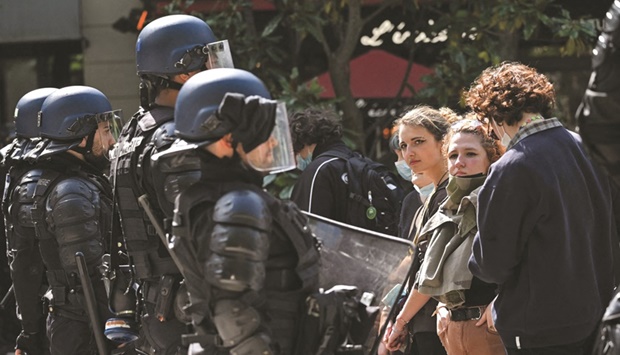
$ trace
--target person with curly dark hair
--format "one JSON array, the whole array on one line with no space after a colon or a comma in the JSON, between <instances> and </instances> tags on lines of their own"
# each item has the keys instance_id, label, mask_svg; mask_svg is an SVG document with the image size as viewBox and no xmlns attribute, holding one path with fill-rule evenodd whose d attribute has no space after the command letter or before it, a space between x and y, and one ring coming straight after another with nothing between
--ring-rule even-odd
<instances>
[{"instance_id":1,"label":"person with curly dark hair","mask_svg":"<svg viewBox=\"0 0 620 355\"><path fill-rule=\"evenodd\" d=\"M342 139L343 128L340 118L336 112L329 109L308 108L295 113L289 118L294 152L296 154L297 166L302 172L292 191L291 199L303 210L337 221L361 228L395 236L398 232L399 214L405 192L397 175L384 165L369 158L347 147Z\"/></svg>"},{"instance_id":2,"label":"person with curly dark hair","mask_svg":"<svg viewBox=\"0 0 620 355\"><path fill-rule=\"evenodd\" d=\"M342 179L346 169L346 162L334 156L321 154L328 152L334 152L349 156L352 152L342 140L343 128L340 117L334 110L315 108L307 108L293 114L290 119L290 127L294 151L296 155L298 169L303 171L292 191L291 199L303 210L335 220L346 223L346 206L347 196L346 182Z\"/></svg>"},{"instance_id":3,"label":"person with curly dark hair","mask_svg":"<svg viewBox=\"0 0 620 355\"><path fill-rule=\"evenodd\" d=\"M614 287L614 254L618 247L615 223L610 213L612 209L609 180L597 170L589 158L578 135L564 128L558 119L553 117L555 98L553 86L547 77L528 66L515 62L505 62L484 70L465 94L465 101L481 121L488 123L506 148L504 155L492 165L478 196L478 230L473 243L473 253L468 266L473 275L486 282L499 284L499 293L485 319L499 332L508 354L589 354L594 334L606 306L610 301Z\"/></svg>"}]
</instances>

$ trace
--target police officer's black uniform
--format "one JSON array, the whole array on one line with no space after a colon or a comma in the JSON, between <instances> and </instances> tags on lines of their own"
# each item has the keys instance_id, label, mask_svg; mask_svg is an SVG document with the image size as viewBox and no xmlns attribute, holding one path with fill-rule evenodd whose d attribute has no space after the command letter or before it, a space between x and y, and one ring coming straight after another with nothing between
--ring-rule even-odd
<instances>
[{"instance_id":1,"label":"police officer's black uniform","mask_svg":"<svg viewBox=\"0 0 620 355\"><path fill-rule=\"evenodd\" d=\"M148 343L157 353L174 354L185 352L181 343L181 336L186 330L186 325L175 316L176 296L182 277L167 250L150 218L138 201L143 195L147 200L157 224L164 228L172 218L174 198L184 187L197 180L199 172L191 165L165 171L151 165L151 156L168 148L174 140L173 108L153 104L158 90L168 89L177 90L182 86L170 80L173 75L202 70L206 59L206 53L194 50L216 40L213 33L204 21L189 15L173 15L160 18L148 24L141 32L137 41L137 69L142 81L142 86L152 96L143 97L143 105L149 109L139 111L125 126L114 151L111 172L114 188L116 205L120 216L125 247L130 258L132 276L139 285L139 296L144 306L140 311L142 330Z\"/></svg>"},{"instance_id":2,"label":"police officer's black uniform","mask_svg":"<svg viewBox=\"0 0 620 355\"><path fill-rule=\"evenodd\" d=\"M48 353L45 349L47 342L44 331L45 325L43 307L41 299L47 285L44 281L44 268L30 212L33 201L33 188L40 177L32 163L31 155L35 156L40 149L39 129L37 125L38 113L44 101L57 88L40 88L26 94L17 103L15 113L16 138L3 150L4 156L1 169L7 169L2 202L5 230L13 289L21 318L22 331L17 338L16 348L34 354Z\"/></svg>"},{"instance_id":3,"label":"police officer's black uniform","mask_svg":"<svg viewBox=\"0 0 620 355\"><path fill-rule=\"evenodd\" d=\"M84 288L92 286L95 295L94 304L101 319L109 317L107 297L100 273L101 260L106 251L112 224L111 187L103 172L104 168L101 162L105 162L102 132L98 130L99 122L115 119L108 99L99 90L84 86L71 86L60 89L49 95L43 103L40 114L41 135L47 144L38 157L37 165L26 173L16 184L12 208L30 217L36 233L41 259L45 268L48 287L45 297L48 307L47 333L51 354L92 354L97 352L91 317L87 312ZM80 281L76 256L77 252L83 254L92 284L85 287ZM101 148L100 155L93 154L93 146L97 132ZM83 154L84 160L70 153L69 149ZM78 147L84 138L86 138L86 147Z\"/></svg>"},{"instance_id":4,"label":"police officer's black uniform","mask_svg":"<svg viewBox=\"0 0 620 355\"><path fill-rule=\"evenodd\" d=\"M172 231L172 250L184 273L190 304L186 309L191 315L194 334L185 337L187 342L192 343L189 354L293 354L302 306L306 296L318 286L318 251L305 217L293 202L282 202L262 190L262 175L249 166L248 158L241 158L234 146L251 152L269 139L275 123L275 101L263 99L271 97L261 81L248 72L235 69L214 69L195 75L181 89L175 110L177 136L188 141L178 140L167 152L155 157L158 164L173 165L187 154L200 160L201 180L180 193L176 200ZM230 155L217 156L203 147L225 142L231 137L233 144L224 143Z\"/></svg>"}]
</instances>

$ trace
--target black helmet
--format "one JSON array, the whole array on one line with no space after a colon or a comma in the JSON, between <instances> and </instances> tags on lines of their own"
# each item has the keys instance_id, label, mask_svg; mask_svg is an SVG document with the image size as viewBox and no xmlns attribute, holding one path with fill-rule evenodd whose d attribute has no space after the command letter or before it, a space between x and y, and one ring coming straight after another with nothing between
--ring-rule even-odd
<instances>
[{"instance_id":1,"label":"black helmet","mask_svg":"<svg viewBox=\"0 0 620 355\"><path fill-rule=\"evenodd\" d=\"M136 45L136 56L137 72L140 76L149 74L164 77L198 70L204 66L208 53L206 45L217 40L210 27L203 20L189 15L179 14L165 16L157 19L148 24L139 34Z\"/></svg>"},{"instance_id":2,"label":"black helmet","mask_svg":"<svg viewBox=\"0 0 620 355\"><path fill-rule=\"evenodd\" d=\"M21 97L16 106L14 115L15 125L15 133L17 137L26 138L34 138L39 137L38 114L45 99L52 93L59 89L49 87L51 88L42 88L31 91Z\"/></svg>"},{"instance_id":3,"label":"black helmet","mask_svg":"<svg viewBox=\"0 0 620 355\"><path fill-rule=\"evenodd\" d=\"M240 94L246 96L257 96L267 99L271 99L271 95L262 81L253 74L245 70L229 68L217 68L196 74L185 83L179 93L175 109L175 132L178 137L190 142L202 142L206 144L216 141L232 131L237 126L235 122L213 118L224 98L229 93Z\"/></svg>"}]
</instances>

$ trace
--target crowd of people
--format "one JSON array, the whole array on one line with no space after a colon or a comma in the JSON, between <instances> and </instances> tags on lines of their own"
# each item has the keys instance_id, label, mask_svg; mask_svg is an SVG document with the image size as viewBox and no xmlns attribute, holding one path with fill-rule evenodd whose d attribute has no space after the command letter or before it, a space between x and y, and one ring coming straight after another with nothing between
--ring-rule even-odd
<instances>
[{"instance_id":1,"label":"crowd of people","mask_svg":"<svg viewBox=\"0 0 620 355\"><path fill-rule=\"evenodd\" d=\"M299 320L308 295L319 290L320 237L313 234L304 211L363 228L387 215L378 202L379 187L367 196L362 214L350 217L352 195L350 187L355 179L346 161L357 155L342 141L343 129L337 111L309 108L287 116L286 107L272 98L264 83L252 73L230 67L230 56L204 21L189 15L169 15L149 23L139 35L136 46L137 72L141 80L141 107L126 123L102 91L86 86L35 89L22 97L15 110L16 139L2 150L6 175L2 204L12 285L22 328L16 340L15 355L60 354L310 354L296 345L304 329ZM380 175L397 215L377 229L411 242L409 277L401 281L403 292L382 304L389 311L379 318L378 354L590 354L597 339L601 319L619 281L619 189L591 159L579 136L565 128L554 115L555 91L548 77L519 62L504 62L485 69L464 93L465 113L422 105L407 109L395 122L390 147L396 155L394 171ZM263 176L296 168L301 172L289 201L277 198L263 190ZM402 190L396 176L413 188Z\"/></svg>"}]
</instances>

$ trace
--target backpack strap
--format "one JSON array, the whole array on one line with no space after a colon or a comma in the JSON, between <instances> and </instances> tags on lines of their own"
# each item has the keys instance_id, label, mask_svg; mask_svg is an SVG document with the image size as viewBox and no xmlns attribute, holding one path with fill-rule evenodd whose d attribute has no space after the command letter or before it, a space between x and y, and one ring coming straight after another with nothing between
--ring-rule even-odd
<instances>
[{"instance_id":1,"label":"backpack strap","mask_svg":"<svg viewBox=\"0 0 620 355\"><path fill-rule=\"evenodd\" d=\"M363 187L361 183L361 179L354 179L349 177L354 176L353 172L358 171L364 175L366 170L371 162L366 159L361 153L354 151L348 153L337 151L329 151L321 154L318 156L327 156L339 158L345 161L348 177L348 198L362 204L368 208L373 204L368 202L371 198L355 193L355 191L364 191Z\"/></svg>"}]
</instances>

